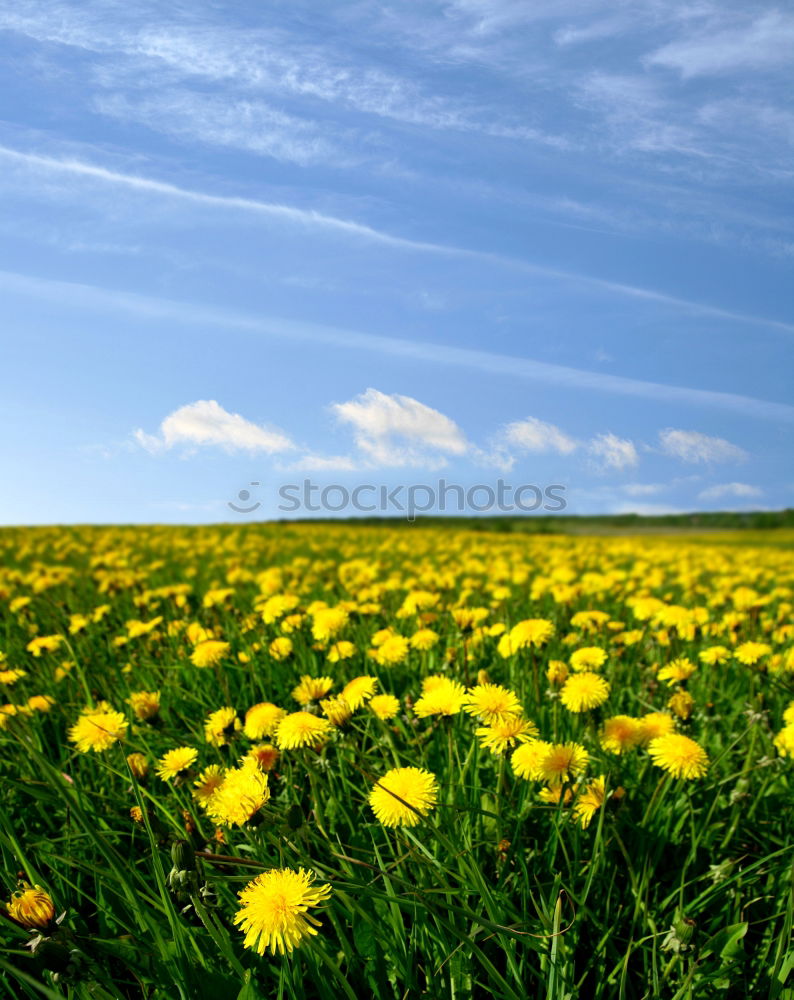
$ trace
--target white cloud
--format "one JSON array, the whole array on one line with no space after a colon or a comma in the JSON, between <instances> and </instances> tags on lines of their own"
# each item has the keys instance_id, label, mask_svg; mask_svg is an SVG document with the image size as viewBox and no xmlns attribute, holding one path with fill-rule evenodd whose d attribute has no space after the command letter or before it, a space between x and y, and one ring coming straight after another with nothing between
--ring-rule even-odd
<instances>
[{"instance_id":1,"label":"white cloud","mask_svg":"<svg viewBox=\"0 0 794 1000\"><path fill-rule=\"evenodd\" d=\"M722 438L711 437L700 432L667 428L659 433L662 451L666 454L687 463L737 462L745 460L749 455L743 449Z\"/></svg>"},{"instance_id":2,"label":"white cloud","mask_svg":"<svg viewBox=\"0 0 794 1000\"><path fill-rule=\"evenodd\" d=\"M699 499L708 500L730 497L748 498L749 497L759 497L763 495L763 491L759 488L752 485L739 482L732 482L723 484L716 484L701 491L698 495Z\"/></svg>"},{"instance_id":3,"label":"white cloud","mask_svg":"<svg viewBox=\"0 0 794 1000\"><path fill-rule=\"evenodd\" d=\"M445 344L371 334L349 329L270 316L255 315L197 305L184 300L174 300L126 292L121 290L0 270L0 288L57 303L59 308L82 309L89 307L116 317L119 313L162 318L181 328L201 324L225 331L238 330L280 340L330 345L339 350L366 351L383 356L485 372L574 390L610 393L645 400L658 400L671 405L698 406L728 410L750 417L789 423L794 422L794 406L731 393L676 386L559 365L528 358Z\"/></svg>"},{"instance_id":4,"label":"white cloud","mask_svg":"<svg viewBox=\"0 0 794 1000\"><path fill-rule=\"evenodd\" d=\"M632 497L653 496L666 490L667 486L663 484L652 484L630 483L622 486L621 489L625 494Z\"/></svg>"},{"instance_id":5,"label":"white cloud","mask_svg":"<svg viewBox=\"0 0 794 1000\"><path fill-rule=\"evenodd\" d=\"M347 472L356 470L357 466L354 460L349 456L328 456L312 454L307 454L287 467L292 471L310 471L319 472L334 471Z\"/></svg>"},{"instance_id":6,"label":"white cloud","mask_svg":"<svg viewBox=\"0 0 794 1000\"><path fill-rule=\"evenodd\" d=\"M660 516L686 513L684 509L662 504L627 502L622 502L613 506L609 512L615 514L635 514L643 516Z\"/></svg>"},{"instance_id":7,"label":"white cloud","mask_svg":"<svg viewBox=\"0 0 794 1000\"><path fill-rule=\"evenodd\" d=\"M620 438L612 433L602 433L593 438L588 445L588 449L603 469L611 469L620 470L636 466L638 462L638 457L636 449L632 441Z\"/></svg>"},{"instance_id":8,"label":"white cloud","mask_svg":"<svg viewBox=\"0 0 794 1000\"><path fill-rule=\"evenodd\" d=\"M349 160L321 131L315 122L289 114L260 101L222 99L184 90L160 90L155 97L133 101L120 94L98 97L93 104L100 113L123 120L138 122L153 130L190 141L241 149L283 161L306 165L317 163L341 166Z\"/></svg>"},{"instance_id":9,"label":"white cloud","mask_svg":"<svg viewBox=\"0 0 794 1000\"><path fill-rule=\"evenodd\" d=\"M240 451L274 453L286 451L295 447L288 437L278 429L261 426L247 420L238 414L227 412L216 400L200 400L181 407L170 414L162 421L158 432L152 435L140 429L134 432L134 438L143 447L152 452L168 450L181 445L192 447L205 446L216 446L230 452Z\"/></svg>"},{"instance_id":10,"label":"white cloud","mask_svg":"<svg viewBox=\"0 0 794 1000\"><path fill-rule=\"evenodd\" d=\"M683 78L749 69L768 70L776 65L790 62L794 36L794 15L772 10L759 15L753 22L672 42L658 49L648 57L647 62L678 70Z\"/></svg>"},{"instance_id":11,"label":"white cloud","mask_svg":"<svg viewBox=\"0 0 794 1000\"><path fill-rule=\"evenodd\" d=\"M574 451L578 446L578 442L564 433L561 429L554 425L533 417L528 418L508 424L504 429L503 438L506 444L512 446L521 451L533 453L555 452L566 455Z\"/></svg>"},{"instance_id":12,"label":"white cloud","mask_svg":"<svg viewBox=\"0 0 794 1000\"><path fill-rule=\"evenodd\" d=\"M338 419L354 428L356 445L363 452L368 464L379 466L425 465L437 467L446 464L446 455L461 456L467 453L470 447L462 431L450 418L413 398L396 394L390 395L370 388L354 399L331 407Z\"/></svg>"},{"instance_id":13,"label":"white cloud","mask_svg":"<svg viewBox=\"0 0 794 1000\"><path fill-rule=\"evenodd\" d=\"M0 146L0 157L31 173L79 178L135 191L226 211L239 211L276 219L289 224L329 231L399 249L482 262L491 265L597 289L634 300L660 304L702 315L740 323L746 323L794 333L794 324L782 321L735 312L718 307L683 299L650 289L557 269L486 251L401 237L356 221L290 205L263 201L245 197L210 194L135 174L128 174L76 159L72 156L51 156ZM63 194L72 201L82 196L75 185L64 185ZM4 181L9 182L11 170L2 175ZM729 394L710 393L715 397ZM92 192L90 202L96 202ZM562 366L547 365L549 369ZM624 385L632 380L622 379Z\"/></svg>"}]
</instances>

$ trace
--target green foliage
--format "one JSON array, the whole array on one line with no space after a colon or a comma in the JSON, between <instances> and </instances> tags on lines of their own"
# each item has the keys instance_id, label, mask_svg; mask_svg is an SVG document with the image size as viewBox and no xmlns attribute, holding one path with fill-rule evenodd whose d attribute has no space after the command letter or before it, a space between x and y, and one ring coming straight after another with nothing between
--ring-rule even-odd
<instances>
[{"instance_id":1,"label":"green foliage","mask_svg":"<svg viewBox=\"0 0 794 1000\"><path fill-rule=\"evenodd\" d=\"M745 580L770 599L747 612L736 637L770 641L778 653L790 647L770 636L790 615L793 573L781 550L674 540L546 539L429 529L269 526L260 528L15 530L0 533L0 669L22 668L28 675L7 688L10 704L46 693L56 699L51 711L9 716L0 732L0 866L7 900L20 877L50 893L61 922L37 933L1 919L0 994L23 998L190 1000L477 998L567 1000L725 997L791 1000L794 996L794 887L791 759L777 756L772 741L792 692L792 672L765 672L736 662L699 668L687 684L697 707L681 729L704 745L712 762L704 779L670 781L641 749L620 756L603 751L596 736L606 716L663 710L670 691L654 677L660 664L725 640L697 630L688 638L647 626L638 644L620 646L605 631L566 642L575 612L595 608L633 628L629 596L646 593L682 607L706 606L717 623ZM172 746L197 747L200 765L234 766L252 743L238 733L230 746L212 747L203 734L207 713L228 704L240 711L266 699L293 710L290 694L300 675L331 673L341 684L359 674L378 673L380 691L417 701L422 677L442 670L472 684L478 668L514 690L545 740L582 742L591 754L589 776L605 775L608 801L584 830L568 806L540 801L538 784L521 780L474 740L475 721L465 714L419 721L407 710L385 723L364 707L322 747L285 752L269 776L271 797L253 824L224 829L224 843L191 793L191 782L136 781L124 758L134 750L153 762ZM247 951L233 919L239 891L261 870L306 867L333 888L317 935L284 957ZM361 579L345 586L339 568L360 558L374 567L376 580L398 579L378 596L379 612L352 613L344 634L357 647L353 659L329 665L306 625L293 633L293 656L278 662L267 651L278 625L264 625L257 610L262 571L281 566L280 590L300 593L300 604L364 600ZM439 805L413 828L385 828L375 820L366 799L377 777L400 764L427 768L439 778ZM566 660L574 647L607 645L610 705L578 717L565 712L544 673L550 659ZM377 667L368 653L374 631L389 624L409 636L419 625L416 615L397 616L405 593L436 580L441 600L434 623L441 643L390 667ZM548 646L501 658L493 635L472 646L449 614L465 589L465 605L489 608L488 624L547 617L557 628ZM102 753L79 754L66 735L82 709L103 699L128 715L127 739ZM563 602L530 586L551 565L569 565L574 579L614 570L615 579ZM179 622L200 622L232 645L218 669L196 669ZM161 690L162 711L150 721L135 721L126 700L139 690ZM26 648L34 635L62 635L61 649L35 658ZM128 620L164 616L155 632L123 642ZM106 604L106 618L72 634L69 618ZM206 608L201 600L209 589L231 586L231 598ZM151 594L176 583L188 585L185 601ZM659 580L628 580L636 563ZM509 598L494 598L494 583L509 586Z\"/></svg>"}]
</instances>

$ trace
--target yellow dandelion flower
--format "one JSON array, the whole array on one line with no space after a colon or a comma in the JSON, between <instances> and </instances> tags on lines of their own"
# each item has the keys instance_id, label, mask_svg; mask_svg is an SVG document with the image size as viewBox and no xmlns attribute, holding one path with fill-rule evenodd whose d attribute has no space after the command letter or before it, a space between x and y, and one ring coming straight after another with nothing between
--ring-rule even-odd
<instances>
[{"instance_id":1,"label":"yellow dandelion flower","mask_svg":"<svg viewBox=\"0 0 794 1000\"><path fill-rule=\"evenodd\" d=\"M291 639L285 636L280 636L272 640L268 647L269 653L272 658L278 661L282 661L289 657L293 651L293 643Z\"/></svg>"},{"instance_id":2,"label":"yellow dandelion flower","mask_svg":"<svg viewBox=\"0 0 794 1000\"><path fill-rule=\"evenodd\" d=\"M461 711L466 695L464 685L445 677L434 677L425 679L431 683L424 685L424 692L413 706L414 713L420 718L424 718L437 715L442 716L451 716L457 714Z\"/></svg>"},{"instance_id":3,"label":"yellow dandelion flower","mask_svg":"<svg viewBox=\"0 0 794 1000\"><path fill-rule=\"evenodd\" d=\"M781 756L788 757L794 757L794 723L789 723L776 735L773 741L775 748Z\"/></svg>"},{"instance_id":4,"label":"yellow dandelion flower","mask_svg":"<svg viewBox=\"0 0 794 1000\"><path fill-rule=\"evenodd\" d=\"M526 780L542 780L542 773L541 764L552 748L551 743L538 739L531 739L516 748L511 757L511 766L516 775Z\"/></svg>"},{"instance_id":5,"label":"yellow dandelion flower","mask_svg":"<svg viewBox=\"0 0 794 1000\"><path fill-rule=\"evenodd\" d=\"M607 751L618 755L635 748L641 741L643 737L643 728L641 720L625 715L617 715L605 720L600 739L601 746Z\"/></svg>"},{"instance_id":6,"label":"yellow dandelion flower","mask_svg":"<svg viewBox=\"0 0 794 1000\"><path fill-rule=\"evenodd\" d=\"M481 747L489 750L496 755L500 755L517 744L523 743L537 736L538 730L534 723L519 716L510 716L501 721L495 722L488 726L478 727L475 732L480 742Z\"/></svg>"},{"instance_id":7,"label":"yellow dandelion flower","mask_svg":"<svg viewBox=\"0 0 794 1000\"><path fill-rule=\"evenodd\" d=\"M62 636L58 635L50 635L33 638L27 645L25 649L35 657L40 657L46 652L55 652L64 641Z\"/></svg>"},{"instance_id":8,"label":"yellow dandelion flower","mask_svg":"<svg viewBox=\"0 0 794 1000\"><path fill-rule=\"evenodd\" d=\"M677 778L692 779L702 777L707 772L709 761L706 752L697 742L681 734L671 733L665 736L658 737L650 742L648 750L654 764Z\"/></svg>"},{"instance_id":9,"label":"yellow dandelion flower","mask_svg":"<svg viewBox=\"0 0 794 1000\"><path fill-rule=\"evenodd\" d=\"M217 665L228 655L231 645L227 642L211 639L205 639L196 645L190 657L191 661L196 667L203 668L211 667Z\"/></svg>"},{"instance_id":10,"label":"yellow dandelion flower","mask_svg":"<svg viewBox=\"0 0 794 1000\"><path fill-rule=\"evenodd\" d=\"M228 745L236 733L242 729L242 723L233 707L226 706L211 713L205 722L204 727L205 741L217 747Z\"/></svg>"},{"instance_id":11,"label":"yellow dandelion flower","mask_svg":"<svg viewBox=\"0 0 794 1000\"><path fill-rule=\"evenodd\" d=\"M409 649L409 644L407 639L400 635L393 634L388 637L378 646L374 649L370 651L370 655L382 666L393 666L405 660L408 655Z\"/></svg>"},{"instance_id":12,"label":"yellow dandelion flower","mask_svg":"<svg viewBox=\"0 0 794 1000\"><path fill-rule=\"evenodd\" d=\"M297 872L287 869L275 869L262 873L239 893L241 908L234 917L234 922L245 933L244 946L254 950L262 956L268 947L272 954L291 952L307 937L316 934L320 921L307 912L309 907L319 905L330 896L331 888L328 884L313 885L314 876L301 868Z\"/></svg>"},{"instance_id":13,"label":"yellow dandelion flower","mask_svg":"<svg viewBox=\"0 0 794 1000\"><path fill-rule=\"evenodd\" d=\"M293 699L301 705L306 705L314 701L325 697L333 686L334 681L331 677L325 676L315 678L308 675L302 675L300 679L300 683L293 689L292 694Z\"/></svg>"},{"instance_id":14,"label":"yellow dandelion flower","mask_svg":"<svg viewBox=\"0 0 794 1000\"><path fill-rule=\"evenodd\" d=\"M20 669L8 669L0 671L0 684L7 685L11 685L15 683L19 680L27 676L27 672Z\"/></svg>"},{"instance_id":15,"label":"yellow dandelion flower","mask_svg":"<svg viewBox=\"0 0 794 1000\"><path fill-rule=\"evenodd\" d=\"M645 745L655 738L666 735L674 730L675 726L675 720L671 715L665 712L651 712L641 717L640 721L641 727L641 737L640 742Z\"/></svg>"},{"instance_id":16,"label":"yellow dandelion flower","mask_svg":"<svg viewBox=\"0 0 794 1000\"><path fill-rule=\"evenodd\" d=\"M285 616L281 623L281 630L286 634L290 634L300 629L306 619L305 615L300 613L296 613Z\"/></svg>"},{"instance_id":17,"label":"yellow dandelion flower","mask_svg":"<svg viewBox=\"0 0 794 1000\"><path fill-rule=\"evenodd\" d=\"M126 759L131 772L137 781L143 781L147 777L149 770L149 762L143 753L135 752L128 755Z\"/></svg>"},{"instance_id":18,"label":"yellow dandelion flower","mask_svg":"<svg viewBox=\"0 0 794 1000\"><path fill-rule=\"evenodd\" d=\"M688 679L696 671L696 664L692 663L687 657L681 657L671 661L670 663L660 669L657 675L660 680L665 681L671 686L676 683L680 683Z\"/></svg>"},{"instance_id":19,"label":"yellow dandelion flower","mask_svg":"<svg viewBox=\"0 0 794 1000\"><path fill-rule=\"evenodd\" d=\"M194 764L198 756L197 750L189 747L179 747L166 752L159 760L156 773L161 779L166 780L182 777Z\"/></svg>"},{"instance_id":20,"label":"yellow dandelion flower","mask_svg":"<svg viewBox=\"0 0 794 1000\"><path fill-rule=\"evenodd\" d=\"M364 675L354 678L345 685L341 692L341 696L349 704L350 708L354 711L360 707L374 695L377 685L377 678L373 676Z\"/></svg>"},{"instance_id":21,"label":"yellow dandelion flower","mask_svg":"<svg viewBox=\"0 0 794 1000\"><path fill-rule=\"evenodd\" d=\"M124 738L128 725L122 713L111 711L90 711L82 715L74 726L70 728L68 735L70 741L76 744L78 750L83 753L91 751L98 752L106 750L118 741Z\"/></svg>"},{"instance_id":22,"label":"yellow dandelion flower","mask_svg":"<svg viewBox=\"0 0 794 1000\"><path fill-rule=\"evenodd\" d=\"M546 671L546 675L547 679L550 684L559 685L563 684L567 679L569 675L568 665L564 661L558 660L551 660Z\"/></svg>"},{"instance_id":23,"label":"yellow dandelion flower","mask_svg":"<svg viewBox=\"0 0 794 1000\"><path fill-rule=\"evenodd\" d=\"M748 666L753 666L757 664L772 652L772 647L765 643L761 643L753 641L749 641L743 643L736 648L734 652L734 657L741 663Z\"/></svg>"},{"instance_id":24,"label":"yellow dandelion flower","mask_svg":"<svg viewBox=\"0 0 794 1000\"><path fill-rule=\"evenodd\" d=\"M241 826L248 822L270 798L267 776L258 766L256 761L250 757L244 759L240 767L226 771L222 781L205 803L205 808L210 819L217 825Z\"/></svg>"},{"instance_id":25,"label":"yellow dandelion flower","mask_svg":"<svg viewBox=\"0 0 794 1000\"><path fill-rule=\"evenodd\" d=\"M488 724L505 721L509 717L522 714L522 707L516 694L511 690L500 685L492 684L480 684L470 689L466 694L463 707L468 714L478 717Z\"/></svg>"},{"instance_id":26,"label":"yellow dandelion flower","mask_svg":"<svg viewBox=\"0 0 794 1000\"><path fill-rule=\"evenodd\" d=\"M31 886L27 883L23 883L22 887L13 893L11 900L6 905L7 912L12 919L26 928L44 930L53 921L55 914L54 904L50 895L38 885Z\"/></svg>"},{"instance_id":27,"label":"yellow dandelion flower","mask_svg":"<svg viewBox=\"0 0 794 1000\"><path fill-rule=\"evenodd\" d=\"M202 600L202 606L206 609L210 609L225 604L234 593L234 588L229 587L227 588L217 588L208 590L205 594Z\"/></svg>"},{"instance_id":28,"label":"yellow dandelion flower","mask_svg":"<svg viewBox=\"0 0 794 1000\"><path fill-rule=\"evenodd\" d=\"M262 702L253 706L246 711L243 731L250 740L258 740L273 734L279 722L286 714L285 710L270 702Z\"/></svg>"},{"instance_id":29,"label":"yellow dandelion flower","mask_svg":"<svg viewBox=\"0 0 794 1000\"><path fill-rule=\"evenodd\" d=\"M253 746L248 752L247 757L255 761L260 769L267 772L274 768L280 755L278 749L273 745L269 743L260 743Z\"/></svg>"},{"instance_id":30,"label":"yellow dandelion flower","mask_svg":"<svg viewBox=\"0 0 794 1000\"><path fill-rule=\"evenodd\" d=\"M423 628L414 633L409 640L412 648L421 651L427 651L433 648L439 640L439 635L433 629L427 628Z\"/></svg>"},{"instance_id":31,"label":"yellow dandelion flower","mask_svg":"<svg viewBox=\"0 0 794 1000\"><path fill-rule=\"evenodd\" d=\"M89 625L91 620L87 615L77 613L69 615L69 631L70 635L74 635L84 630Z\"/></svg>"},{"instance_id":32,"label":"yellow dandelion flower","mask_svg":"<svg viewBox=\"0 0 794 1000\"><path fill-rule=\"evenodd\" d=\"M684 720L688 719L691 715L694 704L694 699L688 691L680 689L671 696L667 703L667 705L676 716Z\"/></svg>"},{"instance_id":33,"label":"yellow dandelion flower","mask_svg":"<svg viewBox=\"0 0 794 1000\"><path fill-rule=\"evenodd\" d=\"M716 645L707 648L699 652L698 657L702 663L709 665L716 665L725 663L730 657L731 653L727 647L720 645Z\"/></svg>"},{"instance_id":34,"label":"yellow dandelion flower","mask_svg":"<svg viewBox=\"0 0 794 1000\"><path fill-rule=\"evenodd\" d=\"M604 776L598 776L590 781L578 794L573 808L574 814L582 829L586 829L598 810L603 807L605 800L605 780Z\"/></svg>"},{"instance_id":35,"label":"yellow dandelion flower","mask_svg":"<svg viewBox=\"0 0 794 1000\"><path fill-rule=\"evenodd\" d=\"M341 640L331 645L328 650L327 659L329 663L334 663L352 658L356 652L356 647L352 642L345 640Z\"/></svg>"},{"instance_id":36,"label":"yellow dandelion flower","mask_svg":"<svg viewBox=\"0 0 794 1000\"><path fill-rule=\"evenodd\" d=\"M605 650L600 647L594 646L589 647L584 647L574 651L569 658L569 663L574 672L592 671L597 672L607 660L607 654Z\"/></svg>"},{"instance_id":37,"label":"yellow dandelion flower","mask_svg":"<svg viewBox=\"0 0 794 1000\"><path fill-rule=\"evenodd\" d=\"M312 634L314 639L319 642L326 642L335 635L347 624L349 616L347 610L341 607L321 608L315 611L312 616Z\"/></svg>"},{"instance_id":38,"label":"yellow dandelion flower","mask_svg":"<svg viewBox=\"0 0 794 1000\"><path fill-rule=\"evenodd\" d=\"M573 797L573 793L570 787L560 784L546 786L539 791L538 798L545 803L557 805L562 800L564 805L568 805Z\"/></svg>"},{"instance_id":39,"label":"yellow dandelion flower","mask_svg":"<svg viewBox=\"0 0 794 1000\"><path fill-rule=\"evenodd\" d=\"M589 760L589 755L585 748L579 744L573 742L564 744L552 744L539 763L539 769L543 780L551 785L558 784L569 781L584 771Z\"/></svg>"},{"instance_id":40,"label":"yellow dandelion flower","mask_svg":"<svg viewBox=\"0 0 794 1000\"><path fill-rule=\"evenodd\" d=\"M414 826L436 805L438 790L436 778L431 772L415 767L402 767L391 770L378 780L369 795L369 803L377 819L385 826Z\"/></svg>"},{"instance_id":41,"label":"yellow dandelion flower","mask_svg":"<svg viewBox=\"0 0 794 1000\"><path fill-rule=\"evenodd\" d=\"M265 624L272 624L285 614L298 606L299 602L298 596L293 594L281 594L268 598L260 608L262 619Z\"/></svg>"},{"instance_id":42,"label":"yellow dandelion flower","mask_svg":"<svg viewBox=\"0 0 794 1000\"><path fill-rule=\"evenodd\" d=\"M497 649L500 655L505 658L512 655L521 649L529 647L539 647L546 644L553 635L555 628L553 623L546 619L527 619L518 623L507 633L500 638Z\"/></svg>"},{"instance_id":43,"label":"yellow dandelion flower","mask_svg":"<svg viewBox=\"0 0 794 1000\"><path fill-rule=\"evenodd\" d=\"M210 765L202 771L194 783L194 787L192 793L193 798L203 806L207 804L222 783L224 778L224 768L219 765Z\"/></svg>"},{"instance_id":44,"label":"yellow dandelion flower","mask_svg":"<svg viewBox=\"0 0 794 1000\"><path fill-rule=\"evenodd\" d=\"M352 715L352 710L350 705L342 695L338 695L327 699L321 700L320 705L324 715L333 725L339 727L349 720Z\"/></svg>"},{"instance_id":45,"label":"yellow dandelion flower","mask_svg":"<svg viewBox=\"0 0 794 1000\"><path fill-rule=\"evenodd\" d=\"M33 711L37 711L46 713L50 711L55 704L55 699L49 695L35 695L28 698L27 704L27 708Z\"/></svg>"},{"instance_id":46,"label":"yellow dandelion flower","mask_svg":"<svg viewBox=\"0 0 794 1000\"><path fill-rule=\"evenodd\" d=\"M489 609L479 607L475 608L463 607L452 609L451 614L457 626L462 632L471 629L486 619L489 613Z\"/></svg>"},{"instance_id":47,"label":"yellow dandelion flower","mask_svg":"<svg viewBox=\"0 0 794 1000\"><path fill-rule=\"evenodd\" d=\"M157 715L160 709L160 700L161 696L159 691L139 691L131 693L128 702L132 708L137 719L144 721L152 718Z\"/></svg>"},{"instance_id":48,"label":"yellow dandelion flower","mask_svg":"<svg viewBox=\"0 0 794 1000\"><path fill-rule=\"evenodd\" d=\"M586 671L571 676L567 679L560 692L561 701L565 708L574 713L578 713L596 708L603 704L609 698L610 686L606 680L598 674Z\"/></svg>"},{"instance_id":49,"label":"yellow dandelion flower","mask_svg":"<svg viewBox=\"0 0 794 1000\"><path fill-rule=\"evenodd\" d=\"M369 703L369 707L379 719L386 721L395 717L398 713L400 709L400 702L394 695L388 694L381 694L373 697Z\"/></svg>"},{"instance_id":50,"label":"yellow dandelion flower","mask_svg":"<svg viewBox=\"0 0 794 1000\"><path fill-rule=\"evenodd\" d=\"M447 683L450 679L442 674L433 674L427 676L421 680L421 688L423 695L431 691L435 688Z\"/></svg>"},{"instance_id":51,"label":"yellow dandelion flower","mask_svg":"<svg viewBox=\"0 0 794 1000\"><path fill-rule=\"evenodd\" d=\"M137 824L142 824L144 817L143 812L139 806L135 805L130 808L129 813L131 819Z\"/></svg>"},{"instance_id":52,"label":"yellow dandelion flower","mask_svg":"<svg viewBox=\"0 0 794 1000\"><path fill-rule=\"evenodd\" d=\"M275 733L276 745L282 750L288 750L308 746L315 746L323 742L327 739L332 727L328 719L318 717L306 712L301 711L284 716L279 723Z\"/></svg>"}]
</instances>

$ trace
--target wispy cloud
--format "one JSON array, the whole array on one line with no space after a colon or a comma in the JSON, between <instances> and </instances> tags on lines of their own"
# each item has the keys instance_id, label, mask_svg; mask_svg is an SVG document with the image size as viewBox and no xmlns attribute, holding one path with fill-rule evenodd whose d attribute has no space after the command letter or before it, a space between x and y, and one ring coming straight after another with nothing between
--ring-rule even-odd
<instances>
[{"instance_id":1,"label":"wispy cloud","mask_svg":"<svg viewBox=\"0 0 794 1000\"><path fill-rule=\"evenodd\" d=\"M352 457L344 455L322 455L310 453L289 464L284 471L327 472L333 471L340 472L352 472L358 469L359 465Z\"/></svg>"},{"instance_id":2,"label":"wispy cloud","mask_svg":"<svg viewBox=\"0 0 794 1000\"><path fill-rule=\"evenodd\" d=\"M787 11L770 10L760 14L751 21L718 30L709 30L674 41L655 50L647 59L648 64L664 66L678 71L683 78L724 73L739 69L768 70L781 65L790 65L792 49L794 45L794 15Z\"/></svg>"},{"instance_id":3,"label":"wispy cloud","mask_svg":"<svg viewBox=\"0 0 794 1000\"><path fill-rule=\"evenodd\" d=\"M686 509L678 506L663 504L644 503L633 501L622 501L613 504L609 507L608 512L614 514L635 514L648 517L671 515L686 513Z\"/></svg>"},{"instance_id":4,"label":"wispy cloud","mask_svg":"<svg viewBox=\"0 0 794 1000\"><path fill-rule=\"evenodd\" d=\"M103 17L96 11L59 5L56 18L51 11L36 4L0 14L0 26L34 39L90 51L103 56L123 55L127 61L122 67L110 63L105 72L129 78L132 74L144 78L159 70L184 81L203 80L253 92L302 100L313 100L374 117L430 129L480 133L565 148L569 144L564 137L548 133L490 110L468 106L449 96L427 93L416 80L366 63L359 52L318 44L311 44L295 37L283 28L237 28L216 22L212 27L165 19L150 25L136 25L128 18Z\"/></svg>"},{"instance_id":5,"label":"wispy cloud","mask_svg":"<svg viewBox=\"0 0 794 1000\"><path fill-rule=\"evenodd\" d=\"M181 187L172 183L109 169L69 157L61 158L0 146L0 157L34 170L70 176L78 176L97 183L122 187L130 190L192 203L216 209L236 210L270 218L288 224L333 232L352 238L410 251L435 254L482 262L556 280L575 283L621 296L684 310L694 314L793 332L794 324L766 318L747 315L707 304L691 301L655 290L544 266L496 253L402 237L362 223L308 209L243 197L212 194ZM66 197L74 198L76 193L71 188L66 191Z\"/></svg>"},{"instance_id":6,"label":"wispy cloud","mask_svg":"<svg viewBox=\"0 0 794 1000\"><path fill-rule=\"evenodd\" d=\"M633 497L652 496L657 495L669 488L669 484L649 483L629 483L622 485L621 490L627 495Z\"/></svg>"},{"instance_id":7,"label":"wispy cloud","mask_svg":"<svg viewBox=\"0 0 794 1000\"><path fill-rule=\"evenodd\" d=\"M172 89L158 92L154 97L133 99L121 94L101 95L92 104L100 113L127 121L136 122L156 131L190 141L242 150L303 166L318 164L341 166L348 165L355 159L328 136L329 129L309 120L289 114L260 101L219 97Z\"/></svg>"},{"instance_id":8,"label":"wispy cloud","mask_svg":"<svg viewBox=\"0 0 794 1000\"><path fill-rule=\"evenodd\" d=\"M763 490L753 485L739 482L732 482L723 484L716 484L701 491L698 495L699 499L706 500L716 500L728 497L747 498L763 496Z\"/></svg>"},{"instance_id":9,"label":"wispy cloud","mask_svg":"<svg viewBox=\"0 0 794 1000\"><path fill-rule=\"evenodd\" d=\"M591 391L658 401L675 405L684 405L736 412L751 417L789 423L794 422L794 406L754 398L738 394L671 385L552 364L522 357L442 344L388 337L280 318L263 318L171 300L128 293L89 285L38 278L0 270L0 287L36 297L45 297L67 308L97 309L110 314L121 312L164 318L181 326L199 325L245 332L297 342L313 342L346 349L361 350L433 364L465 368L584 391Z\"/></svg>"},{"instance_id":10,"label":"wispy cloud","mask_svg":"<svg viewBox=\"0 0 794 1000\"><path fill-rule=\"evenodd\" d=\"M689 464L705 464L725 462L742 462L748 457L747 451L722 438L709 436L698 431L669 428L660 432L659 436L662 452Z\"/></svg>"},{"instance_id":11,"label":"wispy cloud","mask_svg":"<svg viewBox=\"0 0 794 1000\"><path fill-rule=\"evenodd\" d=\"M639 460L635 444L630 440L621 438L611 432L599 434L590 441L588 449L598 467L603 470L614 470L621 471L636 466Z\"/></svg>"}]
</instances>

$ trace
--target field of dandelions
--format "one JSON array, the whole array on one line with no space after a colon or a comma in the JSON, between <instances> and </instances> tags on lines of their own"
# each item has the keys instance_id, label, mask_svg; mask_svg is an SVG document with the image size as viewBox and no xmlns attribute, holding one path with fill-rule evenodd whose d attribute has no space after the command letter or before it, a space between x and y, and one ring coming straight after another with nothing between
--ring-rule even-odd
<instances>
[{"instance_id":1,"label":"field of dandelions","mask_svg":"<svg viewBox=\"0 0 794 1000\"><path fill-rule=\"evenodd\" d=\"M0 994L14 998L260 1000L267 998L720 998L794 998L792 867L794 768L794 574L791 542L741 537L576 537L347 524L289 526L5 529L0 534L0 838L3 886Z\"/></svg>"}]
</instances>

